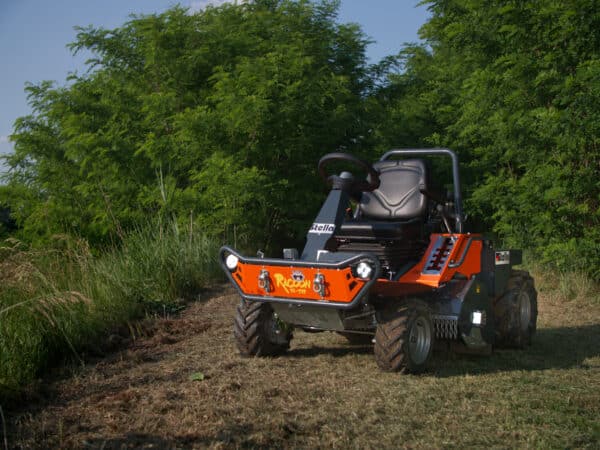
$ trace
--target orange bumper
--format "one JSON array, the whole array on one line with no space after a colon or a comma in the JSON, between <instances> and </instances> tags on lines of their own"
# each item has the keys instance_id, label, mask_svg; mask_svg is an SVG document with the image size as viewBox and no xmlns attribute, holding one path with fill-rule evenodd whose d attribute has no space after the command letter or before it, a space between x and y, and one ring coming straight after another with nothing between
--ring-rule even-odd
<instances>
[{"instance_id":1,"label":"orange bumper","mask_svg":"<svg viewBox=\"0 0 600 450\"><path fill-rule=\"evenodd\" d=\"M338 262L324 262L281 259L251 258L244 257L229 247L222 247L220 251L220 263L228 277L243 298L254 301L277 302L296 304L316 304L335 308L348 309L357 305L376 281L380 272L379 261L375 256L367 253L355 255ZM356 275L356 266L365 261L373 270L368 279L364 279ZM238 263L232 268L228 266L227 260L232 254Z\"/></svg>"}]
</instances>

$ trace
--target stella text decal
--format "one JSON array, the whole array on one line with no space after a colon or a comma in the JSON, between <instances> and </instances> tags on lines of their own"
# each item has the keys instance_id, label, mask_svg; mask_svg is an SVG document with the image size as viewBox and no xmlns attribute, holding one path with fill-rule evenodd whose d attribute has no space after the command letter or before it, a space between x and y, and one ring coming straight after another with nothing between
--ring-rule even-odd
<instances>
[{"instance_id":1,"label":"stella text decal","mask_svg":"<svg viewBox=\"0 0 600 450\"><path fill-rule=\"evenodd\" d=\"M310 229L309 228L309 233L327 234L331 234L333 233L335 229L335 225L333 224L319 223L313 223Z\"/></svg>"}]
</instances>

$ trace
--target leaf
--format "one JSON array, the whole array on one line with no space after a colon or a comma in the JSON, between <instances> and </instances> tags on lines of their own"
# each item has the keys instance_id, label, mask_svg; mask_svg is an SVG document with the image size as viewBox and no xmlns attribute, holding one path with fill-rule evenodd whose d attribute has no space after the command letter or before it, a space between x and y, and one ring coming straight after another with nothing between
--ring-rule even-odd
<instances>
[{"instance_id":1,"label":"leaf","mask_svg":"<svg viewBox=\"0 0 600 450\"><path fill-rule=\"evenodd\" d=\"M194 372L189 376L189 380L192 381L203 381L205 378L205 376L203 372Z\"/></svg>"}]
</instances>

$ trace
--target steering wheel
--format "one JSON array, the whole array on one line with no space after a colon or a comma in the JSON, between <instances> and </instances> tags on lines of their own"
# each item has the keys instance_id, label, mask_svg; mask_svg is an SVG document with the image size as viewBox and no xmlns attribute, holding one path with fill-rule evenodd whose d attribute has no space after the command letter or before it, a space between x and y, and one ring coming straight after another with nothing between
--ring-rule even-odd
<instances>
[{"instance_id":1,"label":"steering wheel","mask_svg":"<svg viewBox=\"0 0 600 450\"><path fill-rule=\"evenodd\" d=\"M335 152L324 155L320 160L318 164L318 171L323 180L327 183L331 182L334 189L346 190L349 192L370 192L378 188L380 184L379 172L369 163L350 154L339 152ZM335 161L341 161L350 163L363 169L368 173L367 179L362 181L357 181L352 178L348 178L333 174L329 175L324 167Z\"/></svg>"}]
</instances>

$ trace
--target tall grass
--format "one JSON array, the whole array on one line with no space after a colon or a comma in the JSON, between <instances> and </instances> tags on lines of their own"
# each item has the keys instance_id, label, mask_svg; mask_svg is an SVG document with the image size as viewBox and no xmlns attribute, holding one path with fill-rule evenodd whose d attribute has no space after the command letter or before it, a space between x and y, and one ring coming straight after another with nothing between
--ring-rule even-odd
<instances>
[{"instance_id":1,"label":"tall grass","mask_svg":"<svg viewBox=\"0 0 600 450\"><path fill-rule=\"evenodd\" d=\"M524 267L531 272L534 277L538 291L549 297L552 300L564 302L573 302L587 304L600 305L600 283L594 280L586 273L580 270L558 270L539 263L531 254L526 252L524 255Z\"/></svg>"},{"instance_id":2,"label":"tall grass","mask_svg":"<svg viewBox=\"0 0 600 450\"><path fill-rule=\"evenodd\" d=\"M133 232L125 237L121 246L94 257L85 242L59 236L53 248L40 251L28 250L17 240L7 240L0 248L0 397L16 392L57 361L65 357L78 359L81 351L90 346L96 346L109 330L152 312L170 310L183 300L193 298L212 280L221 276L216 259L218 243L197 231L180 232L176 224L150 226Z\"/></svg>"}]
</instances>

